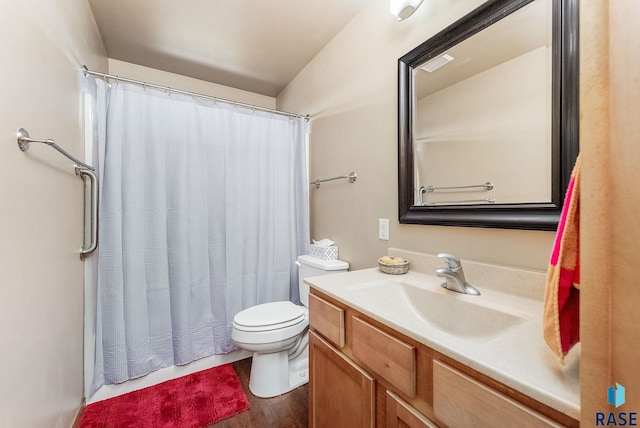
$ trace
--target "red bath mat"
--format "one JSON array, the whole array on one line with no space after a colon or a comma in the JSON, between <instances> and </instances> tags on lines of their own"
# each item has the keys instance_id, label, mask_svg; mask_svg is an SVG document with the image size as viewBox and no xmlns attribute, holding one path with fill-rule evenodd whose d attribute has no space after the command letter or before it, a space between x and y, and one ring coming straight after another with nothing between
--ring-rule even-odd
<instances>
[{"instance_id":1,"label":"red bath mat","mask_svg":"<svg viewBox=\"0 0 640 428\"><path fill-rule=\"evenodd\" d=\"M231 363L212 368L109 399L90 404L86 407L79 424L80 428L201 428L241 412L249 408L249 403Z\"/></svg>"}]
</instances>

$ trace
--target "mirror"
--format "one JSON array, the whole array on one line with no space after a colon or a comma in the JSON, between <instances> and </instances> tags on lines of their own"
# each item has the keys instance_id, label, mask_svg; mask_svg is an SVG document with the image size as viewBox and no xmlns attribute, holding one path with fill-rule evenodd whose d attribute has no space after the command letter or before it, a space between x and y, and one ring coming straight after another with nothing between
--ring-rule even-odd
<instances>
[{"instance_id":1,"label":"mirror","mask_svg":"<svg viewBox=\"0 0 640 428\"><path fill-rule=\"evenodd\" d=\"M399 218L401 223L545 230L556 230L566 187L578 152L578 103L577 0L493 0L484 4L399 59Z\"/></svg>"}]
</instances>

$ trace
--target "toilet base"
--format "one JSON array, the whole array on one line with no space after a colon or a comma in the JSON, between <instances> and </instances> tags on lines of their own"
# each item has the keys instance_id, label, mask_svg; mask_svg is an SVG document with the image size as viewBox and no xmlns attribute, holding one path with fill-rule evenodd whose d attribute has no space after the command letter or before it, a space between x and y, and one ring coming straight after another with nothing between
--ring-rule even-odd
<instances>
[{"instance_id":1,"label":"toilet base","mask_svg":"<svg viewBox=\"0 0 640 428\"><path fill-rule=\"evenodd\" d=\"M288 350L274 353L260 354L262 353L254 353L253 356L249 382L249 388L252 394L261 398L269 398L286 393L298 387L308 383L308 345L306 349L293 359L289 360Z\"/></svg>"}]
</instances>

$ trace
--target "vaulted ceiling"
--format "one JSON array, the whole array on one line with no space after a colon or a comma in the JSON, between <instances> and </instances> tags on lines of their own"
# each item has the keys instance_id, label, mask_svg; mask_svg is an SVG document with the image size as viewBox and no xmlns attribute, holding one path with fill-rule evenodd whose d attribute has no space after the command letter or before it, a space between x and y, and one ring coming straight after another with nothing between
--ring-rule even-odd
<instances>
[{"instance_id":1,"label":"vaulted ceiling","mask_svg":"<svg viewBox=\"0 0 640 428\"><path fill-rule=\"evenodd\" d=\"M298 73L366 4L367 0L125 0L89 0L109 57L269 96L276 96Z\"/></svg>"}]
</instances>

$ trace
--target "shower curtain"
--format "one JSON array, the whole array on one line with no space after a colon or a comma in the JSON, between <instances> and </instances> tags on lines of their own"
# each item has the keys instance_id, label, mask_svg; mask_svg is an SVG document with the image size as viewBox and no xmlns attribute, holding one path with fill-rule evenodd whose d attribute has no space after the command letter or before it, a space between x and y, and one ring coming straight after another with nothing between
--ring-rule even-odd
<instances>
[{"instance_id":1,"label":"shower curtain","mask_svg":"<svg viewBox=\"0 0 640 428\"><path fill-rule=\"evenodd\" d=\"M246 307L271 301L288 300L299 302L296 257L307 252L309 239L308 206L308 180L306 172L305 121L217 102L121 83L110 86L98 79L96 99L100 182L98 289L95 368L92 393L103 384L119 383L171 365L181 365L215 353L226 353L235 349L231 336L232 316Z\"/></svg>"}]
</instances>

